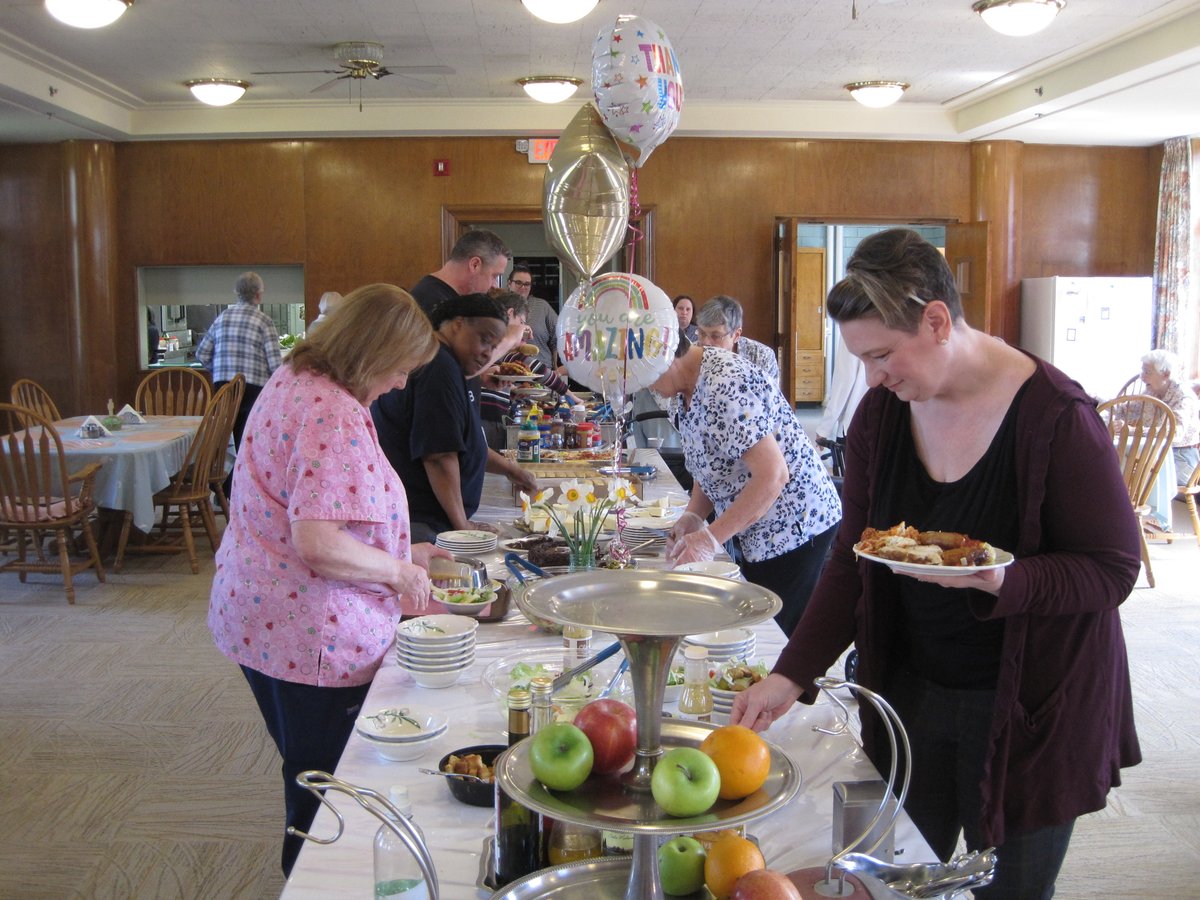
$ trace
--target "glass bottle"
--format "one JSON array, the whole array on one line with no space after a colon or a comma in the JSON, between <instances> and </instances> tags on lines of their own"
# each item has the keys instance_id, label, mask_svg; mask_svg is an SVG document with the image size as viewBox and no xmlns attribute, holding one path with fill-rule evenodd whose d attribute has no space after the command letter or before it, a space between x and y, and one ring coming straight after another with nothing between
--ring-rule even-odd
<instances>
[{"instance_id":1,"label":"glass bottle","mask_svg":"<svg viewBox=\"0 0 1200 900\"><path fill-rule=\"evenodd\" d=\"M541 863L541 843L539 823L537 815L511 798L497 782L495 796L496 831L495 848L495 870L497 887L502 887L538 869ZM509 719L508 742L510 748L530 734L530 692L522 689L512 689L508 695L508 713Z\"/></svg>"},{"instance_id":2,"label":"glass bottle","mask_svg":"<svg viewBox=\"0 0 1200 900\"><path fill-rule=\"evenodd\" d=\"M601 833L598 829L557 820L551 830L548 844L547 861L549 865L554 866L585 859L600 857L603 853Z\"/></svg>"},{"instance_id":3,"label":"glass bottle","mask_svg":"<svg viewBox=\"0 0 1200 900\"><path fill-rule=\"evenodd\" d=\"M532 708L530 726L530 734L535 735L542 729L556 721L556 715L553 703L553 679L548 676L538 676L530 679L530 692L532 700ZM539 867L548 865L549 841L555 823L553 819L543 814L537 814Z\"/></svg>"},{"instance_id":4,"label":"glass bottle","mask_svg":"<svg viewBox=\"0 0 1200 900\"><path fill-rule=\"evenodd\" d=\"M678 711L681 718L701 722L712 722L713 700L709 681L708 664L708 651L706 647L690 646L685 649L685 681L678 703Z\"/></svg>"},{"instance_id":5,"label":"glass bottle","mask_svg":"<svg viewBox=\"0 0 1200 900\"><path fill-rule=\"evenodd\" d=\"M563 639L563 662L564 670L575 666L587 659L591 652L591 646L592 630L584 626L574 625L564 625L562 633Z\"/></svg>"},{"instance_id":6,"label":"glass bottle","mask_svg":"<svg viewBox=\"0 0 1200 900\"><path fill-rule=\"evenodd\" d=\"M374 842L374 897L378 900L397 898L404 900L428 900L428 888L416 857L402 839L386 825L381 825L376 834ZM389 798L394 806L408 819L412 819L412 808L407 789L404 785L393 785L389 791Z\"/></svg>"}]
</instances>

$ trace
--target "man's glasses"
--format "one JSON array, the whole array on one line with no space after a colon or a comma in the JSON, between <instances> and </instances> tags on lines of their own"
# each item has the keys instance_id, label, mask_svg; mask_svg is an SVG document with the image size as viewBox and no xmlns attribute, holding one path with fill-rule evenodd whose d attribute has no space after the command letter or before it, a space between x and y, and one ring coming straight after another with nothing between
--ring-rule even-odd
<instances>
[{"instance_id":1,"label":"man's glasses","mask_svg":"<svg viewBox=\"0 0 1200 900\"><path fill-rule=\"evenodd\" d=\"M510 285L521 287L532 287L532 281L519 281L511 279L509 281Z\"/></svg>"}]
</instances>

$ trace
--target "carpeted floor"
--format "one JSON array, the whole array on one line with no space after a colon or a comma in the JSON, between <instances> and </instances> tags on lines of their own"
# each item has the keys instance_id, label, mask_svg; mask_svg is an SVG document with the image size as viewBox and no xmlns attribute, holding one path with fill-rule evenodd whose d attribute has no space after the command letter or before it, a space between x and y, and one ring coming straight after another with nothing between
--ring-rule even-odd
<instances>
[{"instance_id":1,"label":"carpeted floor","mask_svg":"<svg viewBox=\"0 0 1200 900\"><path fill-rule=\"evenodd\" d=\"M6 763L0 793L0 898L270 898L283 889L278 864L282 810L277 758L240 672L214 649L205 625L212 556L208 552L200 575L192 576L183 557L134 557L103 586L89 573L77 578L78 604L69 608L59 582L34 575L24 587L12 574L0 575L0 734ZM1191 540L1151 548L1159 587L1150 590L1143 579L1123 610L1133 669L1138 720L1146 762L1125 773L1125 785L1112 795L1107 809L1080 821L1059 885L1058 898L1200 896L1195 874L1200 868L1200 710L1200 548ZM1187 519L1177 507L1176 525Z\"/></svg>"}]
</instances>

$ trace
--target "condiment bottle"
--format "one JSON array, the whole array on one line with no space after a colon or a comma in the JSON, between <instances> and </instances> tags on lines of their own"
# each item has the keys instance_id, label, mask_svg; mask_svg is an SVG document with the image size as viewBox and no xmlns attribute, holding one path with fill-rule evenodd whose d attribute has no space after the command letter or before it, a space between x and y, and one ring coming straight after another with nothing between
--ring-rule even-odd
<instances>
[{"instance_id":1,"label":"condiment bottle","mask_svg":"<svg viewBox=\"0 0 1200 900\"><path fill-rule=\"evenodd\" d=\"M551 420L549 416L542 416L538 426L542 450L552 449L552 443Z\"/></svg>"},{"instance_id":2,"label":"condiment bottle","mask_svg":"<svg viewBox=\"0 0 1200 900\"><path fill-rule=\"evenodd\" d=\"M406 900L428 900L428 889L418 861L404 841L386 825L381 825L376 834L374 842L374 897L378 900L390 898L402 898ZM412 820L412 808L407 789L404 785L394 785L389 790L389 800L405 818Z\"/></svg>"},{"instance_id":3,"label":"condiment bottle","mask_svg":"<svg viewBox=\"0 0 1200 900\"><path fill-rule=\"evenodd\" d=\"M563 661L564 669L572 667L588 658L590 654L592 630L584 626L574 625L564 625L562 633L563 639Z\"/></svg>"},{"instance_id":4,"label":"condiment bottle","mask_svg":"<svg viewBox=\"0 0 1200 900\"><path fill-rule=\"evenodd\" d=\"M532 702L530 729L531 735L535 735L542 729L555 722L556 718L553 703L553 679L548 676L536 676L530 680L530 691ZM550 836L556 821L543 814L537 814L539 836L538 843L539 867L547 865L548 861Z\"/></svg>"},{"instance_id":5,"label":"condiment bottle","mask_svg":"<svg viewBox=\"0 0 1200 900\"><path fill-rule=\"evenodd\" d=\"M713 702L708 672L707 647L690 646L685 649L685 681L678 703L678 711L681 718L701 722L712 722Z\"/></svg>"},{"instance_id":6,"label":"condiment bottle","mask_svg":"<svg viewBox=\"0 0 1200 900\"><path fill-rule=\"evenodd\" d=\"M495 798L496 832L495 870L497 886L502 887L539 868L541 864L541 843L539 823L537 814L513 800L496 782ZM530 716L531 696L529 690L511 689L508 695L508 743L511 747L530 735Z\"/></svg>"},{"instance_id":7,"label":"condiment bottle","mask_svg":"<svg viewBox=\"0 0 1200 900\"><path fill-rule=\"evenodd\" d=\"M589 422L582 422L577 424L577 438L579 449L591 449L593 445L593 435L594 433L593 424Z\"/></svg>"},{"instance_id":8,"label":"condiment bottle","mask_svg":"<svg viewBox=\"0 0 1200 900\"><path fill-rule=\"evenodd\" d=\"M540 461L540 436L537 426L537 420L532 410L522 423L518 432L517 458L518 462L534 463ZM536 410L536 406L532 409Z\"/></svg>"}]
</instances>

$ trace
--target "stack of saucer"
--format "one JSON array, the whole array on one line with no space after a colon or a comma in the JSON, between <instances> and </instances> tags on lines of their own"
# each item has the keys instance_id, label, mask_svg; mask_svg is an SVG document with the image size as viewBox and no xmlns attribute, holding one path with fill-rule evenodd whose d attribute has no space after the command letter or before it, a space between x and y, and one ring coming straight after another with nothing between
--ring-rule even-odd
<instances>
[{"instance_id":1,"label":"stack of saucer","mask_svg":"<svg viewBox=\"0 0 1200 900\"><path fill-rule=\"evenodd\" d=\"M647 524L627 524L623 532L623 538L626 545L631 547L648 542L653 542L646 545L645 550L656 550L665 544L670 525L663 528L649 527ZM648 522L653 520L645 519L635 519L634 522Z\"/></svg>"},{"instance_id":2,"label":"stack of saucer","mask_svg":"<svg viewBox=\"0 0 1200 900\"><path fill-rule=\"evenodd\" d=\"M423 755L440 735L448 729L448 718L444 715L413 707L388 707L361 714L356 722L356 732L385 759L400 761L416 759Z\"/></svg>"},{"instance_id":3,"label":"stack of saucer","mask_svg":"<svg viewBox=\"0 0 1200 900\"><path fill-rule=\"evenodd\" d=\"M756 636L751 628L741 627L727 630L683 637L683 649L689 646L702 646L707 649L710 662L721 663L733 659L752 659L756 645Z\"/></svg>"},{"instance_id":4,"label":"stack of saucer","mask_svg":"<svg viewBox=\"0 0 1200 900\"><path fill-rule=\"evenodd\" d=\"M473 664L475 656L475 645L478 623L474 618L451 614L439 614L420 617L401 622L396 629L396 656L399 667L410 673L418 686L426 688L443 688L455 684L461 674Z\"/></svg>"},{"instance_id":5,"label":"stack of saucer","mask_svg":"<svg viewBox=\"0 0 1200 900\"><path fill-rule=\"evenodd\" d=\"M497 545L497 536L493 533L481 530L460 530L444 532L437 535L436 546L450 551L456 554L474 555L494 551Z\"/></svg>"}]
</instances>

